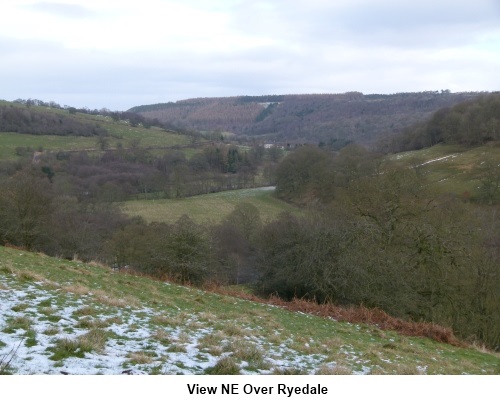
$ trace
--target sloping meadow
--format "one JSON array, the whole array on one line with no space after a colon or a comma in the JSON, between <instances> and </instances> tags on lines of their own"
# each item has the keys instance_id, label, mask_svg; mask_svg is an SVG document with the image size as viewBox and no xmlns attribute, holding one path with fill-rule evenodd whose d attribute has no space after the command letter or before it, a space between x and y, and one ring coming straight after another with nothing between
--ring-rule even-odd
<instances>
[{"instance_id":1,"label":"sloping meadow","mask_svg":"<svg viewBox=\"0 0 500 405\"><path fill-rule=\"evenodd\" d=\"M472 348L460 348L435 342L428 339L403 336L371 326L347 323L291 311L275 306L212 293L115 271L97 264L61 260L10 248L0 247L0 373L6 374L291 374L500 374L500 357Z\"/></svg>"}]
</instances>

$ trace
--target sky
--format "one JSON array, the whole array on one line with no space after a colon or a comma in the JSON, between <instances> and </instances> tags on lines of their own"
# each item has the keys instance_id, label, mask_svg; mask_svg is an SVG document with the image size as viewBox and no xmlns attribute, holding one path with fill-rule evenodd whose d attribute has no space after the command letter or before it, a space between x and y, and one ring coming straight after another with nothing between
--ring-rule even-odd
<instances>
[{"instance_id":1,"label":"sky","mask_svg":"<svg viewBox=\"0 0 500 405\"><path fill-rule=\"evenodd\" d=\"M500 0L158 0L61 0L51 1L23 0L1 0L0 8L0 99L9 100L33 98L81 108L123 110L139 105L176 101L189 98L249 95L337 93L359 91L365 94L409 92L448 89L452 91L500 91Z\"/></svg>"}]
</instances>

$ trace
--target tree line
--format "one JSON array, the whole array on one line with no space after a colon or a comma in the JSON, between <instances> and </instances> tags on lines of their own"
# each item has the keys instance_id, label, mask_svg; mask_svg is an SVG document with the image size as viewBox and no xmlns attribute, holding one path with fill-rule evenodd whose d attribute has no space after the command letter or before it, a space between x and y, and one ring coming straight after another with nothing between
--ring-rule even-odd
<instances>
[{"instance_id":1,"label":"tree line","mask_svg":"<svg viewBox=\"0 0 500 405\"><path fill-rule=\"evenodd\" d=\"M76 152L55 151L37 152L36 164L46 176L58 193L72 196L80 201L109 202L117 202L129 199L177 198L228 190L261 186L272 184L280 153L270 152L262 147L242 148L238 146L216 142L206 144L188 159L182 149L167 149L160 155L140 146L140 142L132 141L128 147L119 146L115 149L89 153L84 151ZM20 148L16 151L21 157L17 163L3 163L4 175L11 175L22 166L30 164L32 160L32 150L28 148Z\"/></svg>"},{"instance_id":2,"label":"tree line","mask_svg":"<svg viewBox=\"0 0 500 405\"><path fill-rule=\"evenodd\" d=\"M127 267L152 276L198 285L205 282L236 283L248 281L255 278L243 258L250 248L249 241L255 236L254 232L260 225L260 214L254 206L242 204L221 224L211 225L196 224L186 216L182 217L174 224L145 223L141 218L128 218L122 214L117 206L108 202L77 198L69 193L63 193L47 177L38 166L26 166L0 181L0 243L67 259L78 258L85 261L100 260L118 269Z\"/></svg>"},{"instance_id":3,"label":"tree line","mask_svg":"<svg viewBox=\"0 0 500 405\"><path fill-rule=\"evenodd\" d=\"M0 131L5 132L13 132L37 135L52 135L67 136L67 135L88 137L99 136L108 136L107 131L96 123L87 123L66 115L19 107L9 105L7 106L0 106Z\"/></svg>"}]
</instances>

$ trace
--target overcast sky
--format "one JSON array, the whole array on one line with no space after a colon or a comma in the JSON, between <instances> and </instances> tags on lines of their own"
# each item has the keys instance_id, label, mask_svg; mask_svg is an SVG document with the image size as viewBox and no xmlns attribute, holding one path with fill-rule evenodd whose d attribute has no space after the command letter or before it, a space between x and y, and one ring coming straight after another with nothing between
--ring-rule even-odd
<instances>
[{"instance_id":1,"label":"overcast sky","mask_svg":"<svg viewBox=\"0 0 500 405\"><path fill-rule=\"evenodd\" d=\"M195 97L309 93L339 93L356 90L366 94L449 89L453 91L500 91L500 0L141 0L63 0L51 1L23 0L0 0L0 99L35 98L70 106L122 110L138 105L172 101Z\"/></svg>"}]
</instances>

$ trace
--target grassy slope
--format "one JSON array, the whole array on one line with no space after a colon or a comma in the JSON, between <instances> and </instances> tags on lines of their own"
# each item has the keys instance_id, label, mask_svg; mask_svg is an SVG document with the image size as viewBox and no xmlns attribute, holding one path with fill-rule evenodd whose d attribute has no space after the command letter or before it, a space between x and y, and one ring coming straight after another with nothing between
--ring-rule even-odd
<instances>
[{"instance_id":1,"label":"grassy slope","mask_svg":"<svg viewBox=\"0 0 500 405\"><path fill-rule=\"evenodd\" d=\"M496 144L490 144L471 148L455 145L439 145L417 151L413 151L396 154L390 157L391 160L396 161L405 166L410 166L417 165L420 172L425 175L428 180L429 186L441 192L454 193L460 196L467 192L473 197L477 197L480 184L473 172L479 167L486 157L492 158L500 164L500 145Z\"/></svg>"},{"instance_id":2,"label":"grassy slope","mask_svg":"<svg viewBox=\"0 0 500 405\"><path fill-rule=\"evenodd\" d=\"M299 209L292 206L278 199L273 196L273 190L257 188L231 191L203 195L182 199L144 200L129 201L122 204L122 209L125 214L132 216L140 216L149 222L159 222L174 223L181 215L186 214L196 222L200 223L208 221L219 222L231 212L238 203L243 202L249 202L256 206L259 210L263 221L274 219L280 213L284 211L299 213Z\"/></svg>"},{"instance_id":3,"label":"grassy slope","mask_svg":"<svg viewBox=\"0 0 500 405\"><path fill-rule=\"evenodd\" d=\"M57 374L61 372L85 374L116 374L128 369L133 373L197 374L212 373L270 374L295 373L452 374L500 374L500 358L496 355L440 344L427 339L406 337L371 326L356 325L289 311L277 307L215 294L112 271L101 266L61 260L8 248L0 247L0 359L21 342L8 371L15 373Z\"/></svg>"},{"instance_id":4,"label":"grassy slope","mask_svg":"<svg viewBox=\"0 0 500 405\"><path fill-rule=\"evenodd\" d=\"M140 147L155 147L159 148L177 145L189 144L189 139L184 135L168 132L152 126L149 130L141 126L133 127L125 122L114 122L110 117L96 116L78 113L77 115L71 116L84 122L96 123L107 130L109 134L109 147L114 148L120 144L126 148L132 140L140 139ZM30 147L36 149L40 147L48 151L93 149L98 148L97 144L98 138L94 137L41 135L35 135L0 132L0 159L11 159L16 158L15 151L16 147ZM39 109L44 112L47 111L62 115L69 115L67 111L42 107L29 107L35 109Z\"/></svg>"},{"instance_id":5,"label":"grassy slope","mask_svg":"<svg viewBox=\"0 0 500 405\"><path fill-rule=\"evenodd\" d=\"M160 147L172 146L180 144L188 144L189 140L187 136L171 132L155 127L147 129L141 126L133 127L127 123L122 121L118 122L114 122L110 117L86 115L84 114L78 114L78 116L89 121L93 121L97 123L108 131L109 135L115 139L110 146L114 147L114 141L116 143L121 142L125 148L128 142L135 139L141 139L140 147Z\"/></svg>"}]
</instances>

